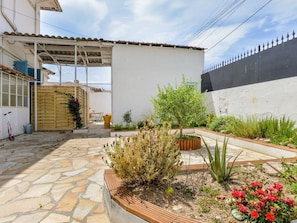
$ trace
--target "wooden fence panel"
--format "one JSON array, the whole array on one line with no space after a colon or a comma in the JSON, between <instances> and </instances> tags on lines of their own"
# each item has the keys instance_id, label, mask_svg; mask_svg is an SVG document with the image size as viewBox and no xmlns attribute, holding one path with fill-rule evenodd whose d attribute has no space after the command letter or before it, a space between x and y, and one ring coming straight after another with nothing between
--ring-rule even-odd
<instances>
[{"instance_id":1,"label":"wooden fence panel","mask_svg":"<svg viewBox=\"0 0 297 223\"><path fill-rule=\"evenodd\" d=\"M60 130L71 130L75 128L75 122L73 121L73 117L68 108L68 103L69 97L65 94L70 94L74 96L74 87L70 86L37 86L37 131ZM81 88L77 86L77 97L80 103L81 107L80 111L82 119L82 123L87 126L88 118L88 93ZM35 114L34 107L35 103L34 92L34 88L32 85L31 90L31 121L34 127L35 125Z\"/></svg>"}]
</instances>

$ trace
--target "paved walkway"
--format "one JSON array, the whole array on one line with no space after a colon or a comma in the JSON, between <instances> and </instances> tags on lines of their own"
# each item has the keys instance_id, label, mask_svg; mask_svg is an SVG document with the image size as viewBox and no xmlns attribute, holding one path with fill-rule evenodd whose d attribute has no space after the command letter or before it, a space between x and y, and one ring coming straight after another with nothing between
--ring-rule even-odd
<instances>
[{"instance_id":1,"label":"paved walkway","mask_svg":"<svg viewBox=\"0 0 297 223\"><path fill-rule=\"evenodd\" d=\"M6 141L0 141L0 223L8 222L15 223L60 223L64 222L75 223L110 223L102 201L103 178L103 174L106 167L104 159L106 158L103 148L104 144L113 142L113 138L109 138L109 130L103 128L103 125L91 125L88 134L74 134L70 132L34 132L33 134L17 136L14 142ZM195 164L203 162L200 153L206 155L205 147L198 151L182 152L182 157L185 164ZM252 155L254 160L260 157L259 155L246 150L243 155L243 159L250 159ZM229 156L234 156L243 149L231 146ZM208 143L214 145L214 140L206 139Z\"/></svg>"},{"instance_id":2,"label":"paved walkway","mask_svg":"<svg viewBox=\"0 0 297 223\"><path fill-rule=\"evenodd\" d=\"M31 135L25 135L17 136L14 142L4 141L0 141L0 223L4 222L23 223L27 222L34 223L60 223L64 222L77 223L110 223L104 208L102 199L103 177L103 173L106 166L102 156L104 156L103 145L112 141L112 138L100 138L109 136L109 131L97 127L90 130L90 134L76 134L64 132L60 133L56 132L35 132Z\"/></svg>"}]
</instances>

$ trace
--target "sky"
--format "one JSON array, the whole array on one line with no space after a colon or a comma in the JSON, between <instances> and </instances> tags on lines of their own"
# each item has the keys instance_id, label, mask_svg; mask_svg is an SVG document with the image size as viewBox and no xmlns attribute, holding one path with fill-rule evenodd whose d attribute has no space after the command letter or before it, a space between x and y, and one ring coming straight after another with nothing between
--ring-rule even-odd
<instances>
[{"instance_id":1,"label":"sky","mask_svg":"<svg viewBox=\"0 0 297 223\"><path fill-rule=\"evenodd\" d=\"M164 43L194 46L205 48L205 68L208 68L254 48L283 36L291 35L293 31L297 32L297 0L291 0L176 0L59 0L63 12L41 11L41 34L59 36L101 38L108 40L120 40L141 42ZM89 82L98 83L110 83L110 68L96 68L89 70ZM66 67L63 71L62 81L73 81L73 71ZM78 78L81 82L85 81L85 70L80 68ZM59 81L58 74L49 81ZM102 85L104 89L109 89L110 85ZM58 73L55 68L49 67Z\"/></svg>"}]
</instances>

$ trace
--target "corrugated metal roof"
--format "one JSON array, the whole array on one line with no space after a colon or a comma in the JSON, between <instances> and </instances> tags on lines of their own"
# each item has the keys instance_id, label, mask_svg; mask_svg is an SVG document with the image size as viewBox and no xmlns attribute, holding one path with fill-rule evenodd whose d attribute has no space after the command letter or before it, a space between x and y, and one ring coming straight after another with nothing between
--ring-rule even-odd
<instances>
[{"instance_id":1,"label":"corrugated metal roof","mask_svg":"<svg viewBox=\"0 0 297 223\"><path fill-rule=\"evenodd\" d=\"M95 38L73 37L67 37L43 35L30 34L26 33L15 33L3 32L3 40L16 41L24 44L24 47L34 52L34 42L37 42L37 52L39 56L44 64L59 64L63 65L68 64L75 64L75 45L77 48L77 60L76 64L79 65L92 67L105 66L111 66L112 56L112 47L117 44L134 45L141 46L162 47L179 48L193 50L204 50L204 48L189 46L177 45L162 43L138 42L118 40L118 41L107 40Z\"/></svg>"}]
</instances>

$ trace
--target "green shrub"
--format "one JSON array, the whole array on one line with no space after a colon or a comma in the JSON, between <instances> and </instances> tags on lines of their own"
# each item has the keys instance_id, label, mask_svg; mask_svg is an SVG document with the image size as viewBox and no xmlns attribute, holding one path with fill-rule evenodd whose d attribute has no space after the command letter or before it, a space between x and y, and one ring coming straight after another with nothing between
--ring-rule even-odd
<instances>
[{"instance_id":1,"label":"green shrub","mask_svg":"<svg viewBox=\"0 0 297 223\"><path fill-rule=\"evenodd\" d=\"M251 138L251 139L260 137L261 135L260 127L259 125L258 118L255 116L249 116L251 117L247 117L246 120L241 119L237 119L233 122L230 122L228 126L226 127L228 131L229 132L233 133L235 135L240 137Z\"/></svg>"},{"instance_id":2,"label":"green shrub","mask_svg":"<svg viewBox=\"0 0 297 223\"><path fill-rule=\"evenodd\" d=\"M119 131L124 129L123 125L121 124L116 124L113 126L114 130Z\"/></svg>"},{"instance_id":3,"label":"green shrub","mask_svg":"<svg viewBox=\"0 0 297 223\"><path fill-rule=\"evenodd\" d=\"M123 120L126 125L127 129L129 126L131 122L132 124L132 114L131 110L129 110L122 115Z\"/></svg>"},{"instance_id":4,"label":"green shrub","mask_svg":"<svg viewBox=\"0 0 297 223\"><path fill-rule=\"evenodd\" d=\"M209 125L209 129L213 131L220 132L225 131L223 132L228 132L228 126L232 123L236 122L237 119L233 116L222 116L218 117L214 117Z\"/></svg>"},{"instance_id":5,"label":"green shrub","mask_svg":"<svg viewBox=\"0 0 297 223\"><path fill-rule=\"evenodd\" d=\"M208 129L210 125L213 121L215 117L215 114L212 112L210 112L207 116L205 123L206 121L206 126Z\"/></svg>"},{"instance_id":6,"label":"green shrub","mask_svg":"<svg viewBox=\"0 0 297 223\"><path fill-rule=\"evenodd\" d=\"M215 147L214 156L211 152L210 149L203 138L202 138L207 150L208 154L208 161L206 161L206 158L202 156L210 172L213 179L220 183L226 181L230 180L234 173L233 169L235 161L241 153L241 152L235 157L230 165L228 165L228 161L231 159L227 159L227 151L228 139L225 138L223 144L222 152L221 153L217 140L216 143Z\"/></svg>"},{"instance_id":7,"label":"green shrub","mask_svg":"<svg viewBox=\"0 0 297 223\"><path fill-rule=\"evenodd\" d=\"M180 160L181 156L178 144L176 142L174 134L169 134L169 128L167 124L162 127L151 129L144 129L140 130L139 134L128 138L118 138L112 146L107 148L107 153L110 159L109 165L114 171L117 176L130 183L143 184L157 183L164 178L171 180L173 179L182 163Z\"/></svg>"},{"instance_id":8,"label":"green shrub","mask_svg":"<svg viewBox=\"0 0 297 223\"><path fill-rule=\"evenodd\" d=\"M291 120L284 117L282 117L279 121L278 128L276 132L271 136L271 139L272 143L277 144L286 145L289 143L295 142L294 141L296 137L297 130L295 127L295 122Z\"/></svg>"}]
</instances>

